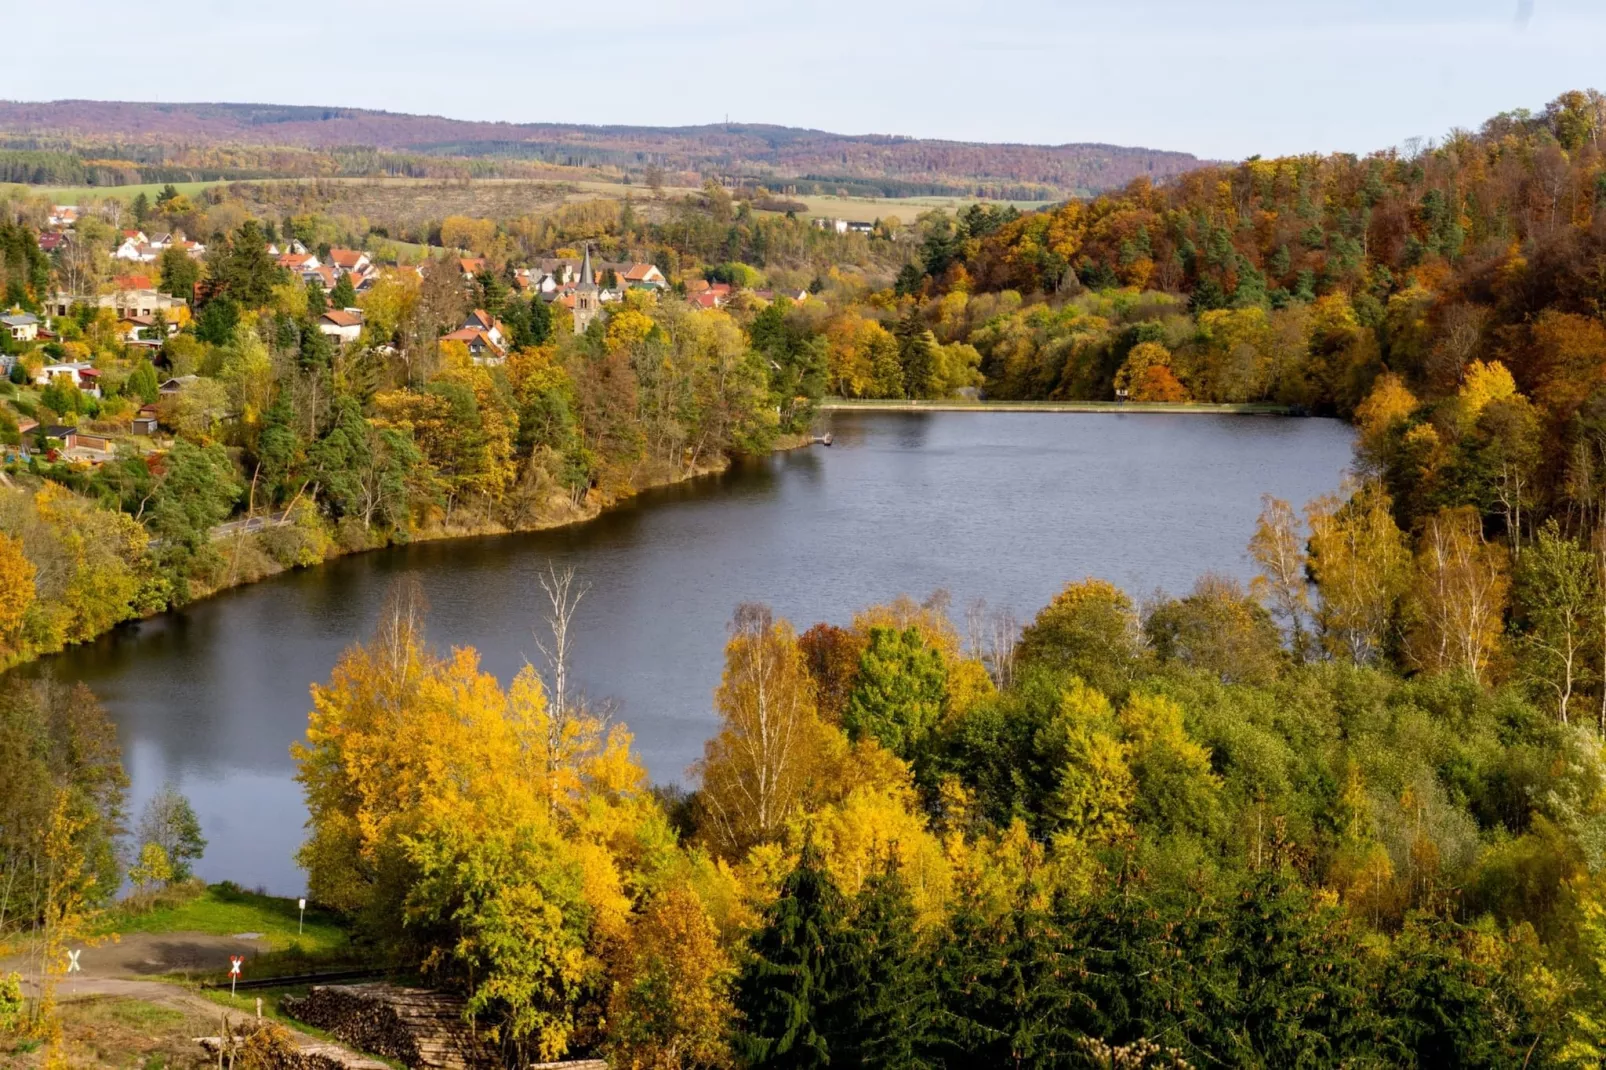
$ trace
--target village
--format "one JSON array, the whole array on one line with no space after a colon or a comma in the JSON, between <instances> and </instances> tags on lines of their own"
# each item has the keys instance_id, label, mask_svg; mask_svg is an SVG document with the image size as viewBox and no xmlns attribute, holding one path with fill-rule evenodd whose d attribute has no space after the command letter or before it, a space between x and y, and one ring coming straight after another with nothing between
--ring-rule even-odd
<instances>
[{"instance_id":1,"label":"village","mask_svg":"<svg viewBox=\"0 0 1606 1070\"><path fill-rule=\"evenodd\" d=\"M113 247L101 251L109 278L92 288L58 289L31 311L20 304L0 311L0 390L9 384L13 413L0 404L0 464L59 463L94 468L128 451L155 465L170 445L185 408L216 408L216 398L193 399L202 376L172 367L166 343L194 324L194 311L210 296L203 267L209 248L178 230L149 233L137 227L118 229ZM382 263L362 249L327 246L315 250L295 238L266 241L265 252L288 279L335 299L316 318L317 330L339 348L368 346L393 355L392 340L369 335L362 299L388 274L421 282L428 263ZM563 314L574 334L582 334L603 311L633 291L670 294L672 283L657 264L594 259L588 244L576 256L552 255L505 271L508 288ZM476 365L501 366L514 346L513 333L503 321L472 302L460 326L441 335L440 343L460 343ZM105 373L81 339L91 326L103 338L108 333L126 361L151 367L156 388L136 397L126 389L136 376L128 374L109 392ZM78 240L79 205L54 205L36 241L58 267L70 261ZM694 309L721 310L741 292L755 300L773 301L776 292L708 279L691 279L674 288ZM459 273L470 299L490 268L485 257L461 256L440 261ZM195 281L183 293L163 283L163 259L177 256L196 262ZM816 226L847 233L845 221L816 220ZM207 415L223 424L237 419L238 413L214 410ZM806 289L785 295L798 302L810 299ZM116 391L125 404L102 405ZM54 277L63 281L73 273L57 269Z\"/></svg>"}]
</instances>

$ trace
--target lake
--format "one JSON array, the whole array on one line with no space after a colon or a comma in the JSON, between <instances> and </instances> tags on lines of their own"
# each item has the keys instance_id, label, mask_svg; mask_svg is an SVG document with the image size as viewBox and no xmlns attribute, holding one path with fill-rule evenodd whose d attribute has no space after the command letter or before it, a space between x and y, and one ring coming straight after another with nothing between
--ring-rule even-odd
<instances>
[{"instance_id":1,"label":"lake","mask_svg":"<svg viewBox=\"0 0 1606 1070\"><path fill-rule=\"evenodd\" d=\"M1028 619L1069 580L1098 575L1143 598L1159 588L1181 594L1206 570L1250 577L1246 547L1265 492L1300 504L1337 488L1351 459L1352 431L1334 420L1159 414L837 413L831 416L834 445L775 455L720 475L651 493L588 524L548 532L425 543L345 558L222 594L178 612L131 624L36 667L91 686L118 726L130 778L132 816L165 780L173 780L195 805L210 845L197 873L293 896L304 882L292 859L306 820L288 749L304 730L310 683L325 679L344 647L368 635L387 589L400 576L417 576L430 601L429 635L437 645L473 645L503 682L538 653L532 633L541 620L537 572L572 564L590 589L577 613L575 674L588 696L613 700L654 780L681 781L715 726L710 697L719 680L726 624L739 601L766 601L802 630L820 619L845 624L856 609L906 593L921 598L947 588L956 618L978 596Z\"/></svg>"}]
</instances>

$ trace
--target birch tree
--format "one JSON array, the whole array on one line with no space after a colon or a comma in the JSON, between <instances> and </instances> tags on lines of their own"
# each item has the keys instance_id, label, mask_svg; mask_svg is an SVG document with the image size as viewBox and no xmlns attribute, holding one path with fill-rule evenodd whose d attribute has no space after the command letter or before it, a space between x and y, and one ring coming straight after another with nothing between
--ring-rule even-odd
<instances>
[{"instance_id":1,"label":"birch tree","mask_svg":"<svg viewBox=\"0 0 1606 1070\"><path fill-rule=\"evenodd\" d=\"M695 769L702 783L700 797L709 836L721 853L736 856L755 844L774 838L803 800L820 735L813 686L790 623L776 619L766 605L745 604L737 608L726 650L726 667L714 701L723 723L720 732L705 745L705 756Z\"/></svg>"},{"instance_id":2,"label":"birch tree","mask_svg":"<svg viewBox=\"0 0 1606 1070\"><path fill-rule=\"evenodd\" d=\"M1307 564L1303 538L1298 519L1288 502L1269 495L1262 495L1263 508L1257 520L1256 531L1249 544L1249 553L1261 569L1251 582L1251 595L1263 604L1286 630L1293 651L1297 659L1304 660L1308 654L1309 640L1306 629L1311 610L1308 593Z\"/></svg>"},{"instance_id":3,"label":"birch tree","mask_svg":"<svg viewBox=\"0 0 1606 1070\"><path fill-rule=\"evenodd\" d=\"M1596 680L1596 644L1601 622L1597 619L1600 596L1594 558L1590 551L1562 533L1559 525L1553 518L1540 529L1516 571L1516 647L1523 676L1534 686L1553 695L1559 721L1569 723L1576 693Z\"/></svg>"},{"instance_id":4,"label":"birch tree","mask_svg":"<svg viewBox=\"0 0 1606 1070\"><path fill-rule=\"evenodd\" d=\"M1483 683L1498 647L1509 582L1504 548L1485 541L1478 516L1470 507L1443 510L1428 519L1422 534L1411 595L1411 625L1406 651L1411 664L1428 671L1464 670Z\"/></svg>"}]
</instances>

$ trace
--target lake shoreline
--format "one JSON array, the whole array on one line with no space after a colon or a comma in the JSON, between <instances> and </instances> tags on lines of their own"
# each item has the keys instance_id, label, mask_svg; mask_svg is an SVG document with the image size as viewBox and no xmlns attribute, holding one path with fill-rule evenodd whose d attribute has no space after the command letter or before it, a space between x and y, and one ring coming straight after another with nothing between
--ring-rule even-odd
<instances>
[{"instance_id":1,"label":"lake shoreline","mask_svg":"<svg viewBox=\"0 0 1606 1070\"><path fill-rule=\"evenodd\" d=\"M1118 414L1123 413L1187 415L1234 415L1295 417L1306 415L1296 407L1269 403L1178 403L1077 401L861 400L835 399L821 402L820 412L973 412Z\"/></svg>"},{"instance_id":2,"label":"lake shoreline","mask_svg":"<svg viewBox=\"0 0 1606 1070\"><path fill-rule=\"evenodd\" d=\"M640 495L728 472L734 460L723 457L717 462L677 471L673 475L648 477L628 495L572 507L566 514L547 513L530 522L511 526L497 522L483 522L462 526L440 525L412 534L404 540L389 538L368 546L346 547L332 541L321 559L307 564L283 565L264 554L259 556L258 568L231 577L178 605L121 620L92 636L49 650L39 650L0 665L1 674L94 642L122 626L172 613L179 613L219 595L295 571L317 568L340 559L391 549L401 545L533 533L587 524L636 500ZM241 545L273 527L244 530L215 540L221 552L233 550L236 563ZM815 443L811 435L788 435L779 440L770 453L780 453L809 447Z\"/></svg>"}]
</instances>

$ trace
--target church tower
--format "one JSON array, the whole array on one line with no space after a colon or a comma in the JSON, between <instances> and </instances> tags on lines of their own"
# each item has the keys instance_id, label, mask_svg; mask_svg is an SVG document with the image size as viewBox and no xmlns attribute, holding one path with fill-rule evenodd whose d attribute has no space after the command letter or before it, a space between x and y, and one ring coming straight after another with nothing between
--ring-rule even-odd
<instances>
[{"instance_id":1,"label":"church tower","mask_svg":"<svg viewBox=\"0 0 1606 1070\"><path fill-rule=\"evenodd\" d=\"M591 261L589 243L585 248L579 283L576 287L574 295L573 326L574 334L583 334L600 310L600 292L595 280Z\"/></svg>"}]
</instances>

